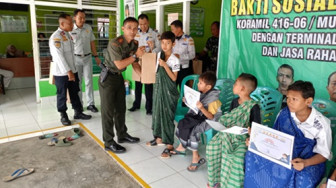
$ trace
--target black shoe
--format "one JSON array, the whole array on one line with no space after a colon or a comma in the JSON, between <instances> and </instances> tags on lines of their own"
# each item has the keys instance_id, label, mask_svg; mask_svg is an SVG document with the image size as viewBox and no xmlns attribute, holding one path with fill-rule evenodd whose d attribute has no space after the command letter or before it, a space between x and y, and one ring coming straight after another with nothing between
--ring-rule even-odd
<instances>
[{"instance_id":1,"label":"black shoe","mask_svg":"<svg viewBox=\"0 0 336 188\"><path fill-rule=\"evenodd\" d=\"M61 123L65 126L67 126L71 125L71 122L68 117L67 113L63 112L61 114Z\"/></svg>"},{"instance_id":2,"label":"black shoe","mask_svg":"<svg viewBox=\"0 0 336 188\"><path fill-rule=\"evenodd\" d=\"M108 146L105 146L105 150L114 152L115 153L122 153L126 152L126 148L125 148L122 146L116 143L114 143Z\"/></svg>"},{"instance_id":3,"label":"black shoe","mask_svg":"<svg viewBox=\"0 0 336 188\"><path fill-rule=\"evenodd\" d=\"M75 112L74 119L78 119L87 120L91 119L93 117L91 115L87 115L81 112Z\"/></svg>"},{"instance_id":4,"label":"black shoe","mask_svg":"<svg viewBox=\"0 0 336 188\"><path fill-rule=\"evenodd\" d=\"M129 111L133 112L139 109L141 109L133 106L132 108L128 109Z\"/></svg>"},{"instance_id":5,"label":"black shoe","mask_svg":"<svg viewBox=\"0 0 336 188\"><path fill-rule=\"evenodd\" d=\"M147 111L146 114L148 115L152 115L152 111Z\"/></svg>"},{"instance_id":6,"label":"black shoe","mask_svg":"<svg viewBox=\"0 0 336 188\"><path fill-rule=\"evenodd\" d=\"M95 106L96 105L89 105L87 108L87 110L91 110L90 111L95 113L99 111L98 110Z\"/></svg>"},{"instance_id":7,"label":"black shoe","mask_svg":"<svg viewBox=\"0 0 336 188\"><path fill-rule=\"evenodd\" d=\"M133 137L127 134L126 136L122 138L118 138L118 143L126 143L124 142L131 143L137 143L141 140L139 138L135 137Z\"/></svg>"}]
</instances>

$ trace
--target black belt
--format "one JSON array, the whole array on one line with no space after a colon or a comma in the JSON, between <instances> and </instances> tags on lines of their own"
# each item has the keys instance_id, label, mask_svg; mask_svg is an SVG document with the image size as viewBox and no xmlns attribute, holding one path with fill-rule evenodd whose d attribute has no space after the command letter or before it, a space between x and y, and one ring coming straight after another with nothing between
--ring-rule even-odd
<instances>
[{"instance_id":1,"label":"black belt","mask_svg":"<svg viewBox=\"0 0 336 188\"><path fill-rule=\"evenodd\" d=\"M114 72L108 71L109 74L114 75L120 75L122 73L118 72Z\"/></svg>"},{"instance_id":2,"label":"black belt","mask_svg":"<svg viewBox=\"0 0 336 188\"><path fill-rule=\"evenodd\" d=\"M92 54L90 53L86 54L75 54L73 55L81 57L85 57Z\"/></svg>"}]
</instances>

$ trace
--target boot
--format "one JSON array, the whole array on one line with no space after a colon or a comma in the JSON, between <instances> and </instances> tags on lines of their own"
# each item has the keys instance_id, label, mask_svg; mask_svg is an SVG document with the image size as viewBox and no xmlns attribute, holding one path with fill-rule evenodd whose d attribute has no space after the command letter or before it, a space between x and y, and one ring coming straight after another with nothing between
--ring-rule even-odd
<instances>
[{"instance_id":1,"label":"boot","mask_svg":"<svg viewBox=\"0 0 336 188\"><path fill-rule=\"evenodd\" d=\"M91 119L92 116L91 115L87 115L80 111L75 111L74 119L78 119L87 120Z\"/></svg>"},{"instance_id":2,"label":"boot","mask_svg":"<svg viewBox=\"0 0 336 188\"><path fill-rule=\"evenodd\" d=\"M61 115L61 123L66 126L67 126L71 125L71 121L70 121L66 112L62 112L60 113Z\"/></svg>"}]
</instances>

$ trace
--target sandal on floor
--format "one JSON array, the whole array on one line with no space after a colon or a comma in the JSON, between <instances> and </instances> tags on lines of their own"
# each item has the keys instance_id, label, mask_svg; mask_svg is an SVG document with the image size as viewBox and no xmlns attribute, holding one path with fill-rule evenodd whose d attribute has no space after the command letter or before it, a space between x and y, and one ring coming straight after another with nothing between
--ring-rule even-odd
<instances>
[{"instance_id":1,"label":"sandal on floor","mask_svg":"<svg viewBox=\"0 0 336 188\"><path fill-rule=\"evenodd\" d=\"M165 146L165 144L163 143L158 143L157 144L156 139L154 139L146 143L147 146Z\"/></svg>"},{"instance_id":2,"label":"sandal on floor","mask_svg":"<svg viewBox=\"0 0 336 188\"><path fill-rule=\"evenodd\" d=\"M179 151L175 149L169 152L171 153L169 154L174 155L181 155L185 156L186 155L186 151Z\"/></svg>"},{"instance_id":3,"label":"sandal on floor","mask_svg":"<svg viewBox=\"0 0 336 188\"><path fill-rule=\"evenodd\" d=\"M39 136L39 139L51 138L52 137L58 136L58 133L50 133L48 134L44 134L46 135Z\"/></svg>"},{"instance_id":4,"label":"sandal on floor","mask_svg":"<svg viewBox=\"0 0 336 188\"><path fill-rule=\"evenodd\" d=\"M162 153L161 156L161 158L170 158L171 154L170 151L172 151L167 148L165 148Z\"/></svg>"},{"instance_id":5,"label":"sandal on floor","mask_svg":"<svg viewBox=\"0 0 336 188\"><path fill-rule=\"evenodd\" d=\"M15 171L9 176L3 177L2 180L6 182L11 181L17 178L30 174L34 172L34 168L28 168L30 169L22 168L20 169L18 169Z\"/></svg>"},{"instance_id":6,"label":"sandal on floor","mask_svg":"<svg viewBox=\"0 0 336 188\"><path fill-rule=\"evenodd\" d=\"M205 163L206 163L206 160L203 158L202 158L197 162L199 163L190 163L192 164L188 167L187 168L188 171L193 172L197 171L199 167ZM195 167L195 169L190 169L191 167Z\"/></svg>"},{"instance_id":7,"label":"sandal on floor","mask_svg":"<svg viewBox=\"0 0 336 188\"><path fill-rule=\"evenodd\" d=\"M76 139L81 138L79 137L83 135L81 135L81 130L78 128L74 128L73 130L72 128L72 132L75 133L70 137L67 138L67 141L72 141Z\"/></svg>"},{"instance_id":8,"label":"sandal on floor","mask_svg":"<svg viewBox=\"0 0 336 188\"><path fill-rule=\"evenodd\" d=\"M67 141L67 139L63 136L62 136L58 138L52 138L50 142L48 142L48 145L51 146L59 146L57 147L71 146L72 144L72 143Z\"/></svg>"}]
</instances>

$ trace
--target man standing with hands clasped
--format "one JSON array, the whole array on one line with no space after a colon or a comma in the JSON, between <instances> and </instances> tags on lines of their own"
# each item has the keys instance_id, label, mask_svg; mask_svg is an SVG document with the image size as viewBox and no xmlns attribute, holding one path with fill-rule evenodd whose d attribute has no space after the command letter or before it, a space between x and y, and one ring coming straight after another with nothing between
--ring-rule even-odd
<instances>
[{"instance_id":1,"label":"man standing with hands clasped","mask_svg":"<svg viewBox=\"0 0 336 188\"><path fill-rule=\"evenodd\" d=\"M140 14L138 17L139 24L140 28L138 29L138 33L134 39L138 41L140 47L143 46L145 47L145 52L150 53L156 53L160 52L161 48L160 47L160 43L159 39L160 35L155 31L151 28L149 27L149 23L148 16L145 14ZM153 84L144 84L145 86L146 106L145 104L146 110L146 114L151 116L152 112L153 90ZM135 81L135 100L132 107L128 110L132 112L138 110L136 109L140 109L142 94L142 86L143 84L139 81ZM142 62L145 63L147 62Z\"/></svg>"},{"instance_id":2,"label":"man standing with hands clasped","mask_svg":"<svg viewBox=\"0 0 336 188\"><path fill-rule=\"evenodd\" d=\"M77 71L75 66L74 57L74 48L72 39L68 32L72 30L73 26L72 19L70 15L66 14L61 14L58 19L59 23L59 27L51 36L49 40L49 45L52 59L55 64L55 68L52 73L54 77L57 90L57 108L61 115L61 121L63 125L71 125L71 121L70 121L66 112L67 111L66 100L67 100L66 93L68 89L70 97L72 106L75 111L74 119L85 119L83 120L91 119L90 115L83 114L83 108L78 95L79 90L79 81Z\"/></svg>"},{"instance_id":3,"label":"man standing with hands clasped","mask_svg":"<svg viewBox=\"0 0 336 188\"><path fill-rule=\"evenodd\" d=\"M138 30L138 21L133 17L129 17L124 20L122 28L123 33L125 34L111 40L108 45L104 63L101 67L103 67L99 82L99 89L101 101L101 111L103 134L105 149L117 153L122 153L126 151L126 148L118 144L114 140L114 124L117 132L118 142L122 143L126 142L131 143L136 143L140 141L140 139L135 137L130 136L127 132L127 128L125 124L125 118L126 108L124 79L121 73L126 70L127 66L131 65L136 72L140 72L140 65L137 63L139 59L144 53L144 48L138 48L138 42L134 39Z\"/></svg>"},{"instance_id":4,"label":"man standing with hands clasped","mask_svg":"<svg viewBox=\"0 0 336 188\"><path fill-rule=\"evenodd\" d=\"M91 26L85 23L86 18L84 10L76 9L74 12L74 19L75 21L73 29L70 33L72 37L74 42L74 46L75 64L78 71L79 83L80 89L79 96L83 105L84 105L82 98L82 81L84 76L85 84L85 89L87 104L87 110L94 112L98 112L98 110L95 106L94 101L93 82L92 84L93 77L93 73L92 56L94 56L98 66L101 62L98 56L95 45L95 37L92 30Z\"/></svg>"}]
</instances>

